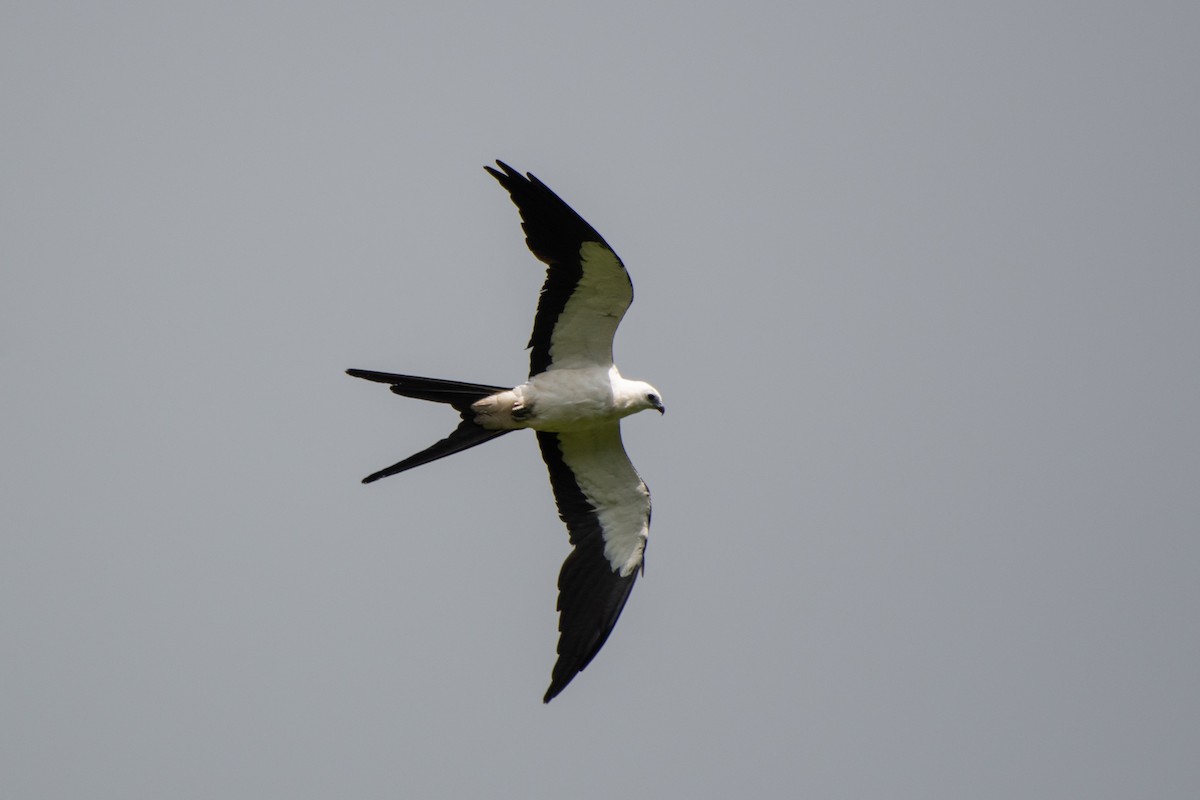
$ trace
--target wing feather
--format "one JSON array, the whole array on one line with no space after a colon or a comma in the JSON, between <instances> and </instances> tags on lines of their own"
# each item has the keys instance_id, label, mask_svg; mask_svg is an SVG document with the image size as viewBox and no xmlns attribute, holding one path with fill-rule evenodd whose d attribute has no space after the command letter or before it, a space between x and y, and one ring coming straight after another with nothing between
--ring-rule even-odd
<instances>
[{"instance_id":1,"label":"wing feather","mask_svg":"<svg viewBox=\"0 0 1200 800\"><path fill-rule=\"evenodd\" d=\"M530 376L551 369L612 365L612 339L617 327L633 299L632 283L621 260L595 229L543 183L531 174L522 175L503 162L496 161L501 170L484 167L509 193L520 213L528 247L535 256L547 265L547 275L541 291L530 341Z\"/></svg>"},{"instance_id":2,"label":"wing feather","mask_svg":"<svg viewBox=\"0 0 1200 800\"><path fill-rule=\"evenodd\" d=\"M538 432L538 441L549 472L560 516L568 528L572 550L562 566L558 582L559 639L552 681L544 699L548 703L595 657L613 630L642 567L651 511L650 493L629 460L621 443L619 424L581 432L559 433Z\"/></svg>"}]
</instances>

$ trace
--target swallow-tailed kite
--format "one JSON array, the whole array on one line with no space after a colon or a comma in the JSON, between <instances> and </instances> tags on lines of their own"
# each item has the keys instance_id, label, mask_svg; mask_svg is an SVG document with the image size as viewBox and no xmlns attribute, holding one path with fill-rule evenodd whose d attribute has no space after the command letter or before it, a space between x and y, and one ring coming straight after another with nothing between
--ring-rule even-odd
<instances>
[{"instance_id":1,"label":"swallow-tailed kite","mask_svg":"<svg viewBox=\"0 0 1200 800\"><path fill-rule=\"evenodd\" d=\"M613 362L613 336L634 295L624 264L598 233L540 180L497 161L500 170L484 167L507 190L520 213L528 247L547 268L528 347L531 351L529 380L513 388L351 369L349 375L390 385L392 393L447 404L459 412L462 421L450 435L436 444L362 480L365 484L456 453L521 428L535 430L562 521L566 524L572 547L558 578L559 654L544 701L549 703L595 656L611 633L642 567L651 514L650 492L627 457L620 436L619 419L643 410L665 411L660 393L648 383L622 378Z\"/></svg>"}]
</instances>

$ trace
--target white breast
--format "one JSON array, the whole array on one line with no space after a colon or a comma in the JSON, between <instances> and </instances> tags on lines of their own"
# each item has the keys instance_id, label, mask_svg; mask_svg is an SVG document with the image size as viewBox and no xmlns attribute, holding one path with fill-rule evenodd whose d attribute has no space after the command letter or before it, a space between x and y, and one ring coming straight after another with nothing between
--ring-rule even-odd
<instances>
[{"instance_id":1,"label":"white breast","mask_svg":"<svg viewBox=\"0 0 1200 800\"><path fill-rule=\"evenodd\" d=\"M531 412L526 425L536 430L560 432L586 429L598 424L610 422L620 416L614 402L614 379L621 380L615 368L588 367L577 369L558 369L537 375L516 390Z\"/></svg>"}]
</instances>

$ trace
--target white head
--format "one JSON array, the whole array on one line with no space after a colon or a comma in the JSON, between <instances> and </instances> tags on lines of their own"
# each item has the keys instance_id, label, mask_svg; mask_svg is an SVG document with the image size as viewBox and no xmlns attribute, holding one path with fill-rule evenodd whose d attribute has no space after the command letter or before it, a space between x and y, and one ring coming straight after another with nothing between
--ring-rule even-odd
<instances>
[{"instance_id":1,"label":"white head","mask_svg":"<svg viewBox=\"0 0 1200 800\"><path fill-rule=\"evenodd\" d=\"M661 393L648 383L642 381L626 380L622 379L619 396L617 401L625 416L644 410L655 409L661 414L665 413L665 407L663 403Z\"/></svg>"}]
</instances>

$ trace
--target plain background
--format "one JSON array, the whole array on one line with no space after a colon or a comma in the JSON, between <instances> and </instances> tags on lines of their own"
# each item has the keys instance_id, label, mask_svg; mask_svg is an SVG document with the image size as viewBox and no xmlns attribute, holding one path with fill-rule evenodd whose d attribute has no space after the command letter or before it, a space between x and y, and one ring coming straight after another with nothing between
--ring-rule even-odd
<instances>
[{"instance_id":1,"label":"plain background","mask_svg":"<svg viewBox=\"0 0 1200 800\"><path fill-rule=\"evenodd\" d=\"M5 3L0 11L0 249L0 788L6 798L763 797L862 798L1192 798L1200 796L1200 154L1200 6L1189 2L819 3ZM555 644L554 579L567 547L533 437L520 435L366 488L358 480L451 430L455 415L343 375L348 366L503 384L521 382L541 266L525 251L515 208L481 166L498 157L545 180L601 231L630 267L638 297L616 340L621 371L661 388L669 413L626 420L625 441L656 500L647 571L603 653L551 706L542 706Z\"/></svg>"}]
</instances>

